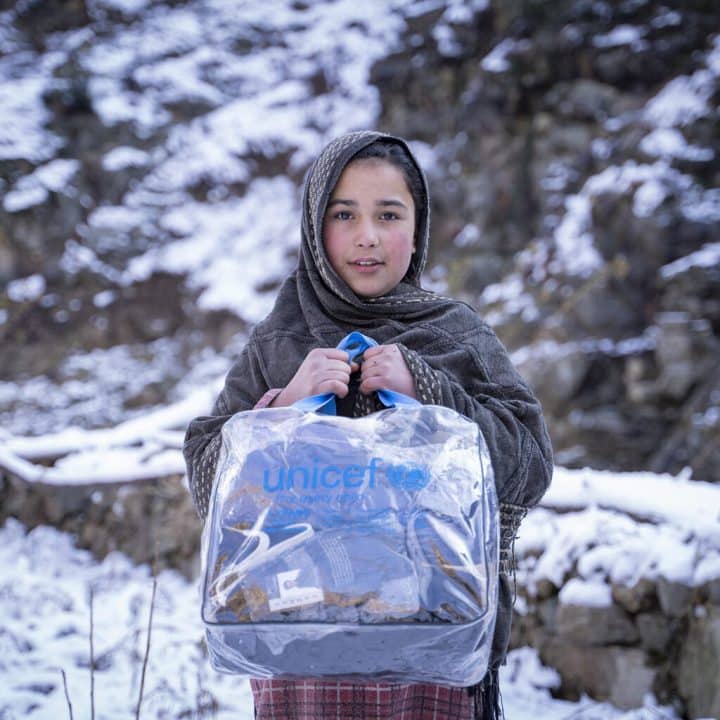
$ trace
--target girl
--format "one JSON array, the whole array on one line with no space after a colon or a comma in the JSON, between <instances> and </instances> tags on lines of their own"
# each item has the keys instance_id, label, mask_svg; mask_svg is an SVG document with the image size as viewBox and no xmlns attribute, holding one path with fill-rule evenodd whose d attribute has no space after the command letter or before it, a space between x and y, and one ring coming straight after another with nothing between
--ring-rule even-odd
<instances>
[{"instance_id":1,"label":"girl","mask_svg":"<svg viewBox=\"0 0 720 720\"><path fill-rule=\"evenodd\" d=\"M297 270L283 283L271 314L253 329L250 339L231 370L210 417L199 417L189 425L184 449L192 498L201 517L206 517L224 421L236 412L270 405L283 406L307 396L332 391L338 398L338 414L359 417L381 408L373 393L381 387L413 396L423 403L448 406L477 423L489 447L501 509L501 568L499 605L490 669L481 684L467 689L424 684L360 683L312 680L251 680L257 718L270 720L340 718L399 720L493 718L501 716L497 672L507 652L512 608L508 554L518 526L527 509L538 502L549 485L552 472L551 448L540 406L511 363L498 338L468 305L422 290L419 280L427 258L429 235L429 199L425 177L404 140L374 132L357 132L337 138L324 149L308 173L304 190L301 247ZM349 364L347 354L335 348L340 339L357 328L380 343L365 352L361 362Z\"/></svg>"}]
</instances>

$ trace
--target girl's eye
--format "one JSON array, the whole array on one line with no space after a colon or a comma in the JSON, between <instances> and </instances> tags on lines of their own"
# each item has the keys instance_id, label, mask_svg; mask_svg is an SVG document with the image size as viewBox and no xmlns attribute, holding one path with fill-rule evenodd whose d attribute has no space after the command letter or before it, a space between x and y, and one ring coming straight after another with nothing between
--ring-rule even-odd
<instances>
[{"instance_id":1,"label":"girl's eye","mask_svg":"<svg viewBox=\"0 0 720 720\"><path fill-rule=\"evenodd\" d=\"M351 215L349 211L343 210L338 210L333 216L334 219L341 220L347 220L351 219Z\"/></svg>"},{"instance_id":2,"label":"girl's eye","mask_svg":"<svg viewBox=\"0 0 720 720\"><path fill-rule=\"evenodd\" d=\"M391 211L387 211L381 214L380 219L385 221L394 220L398 219L399 217L396 212Z\"/></svg>"}]
</instances>

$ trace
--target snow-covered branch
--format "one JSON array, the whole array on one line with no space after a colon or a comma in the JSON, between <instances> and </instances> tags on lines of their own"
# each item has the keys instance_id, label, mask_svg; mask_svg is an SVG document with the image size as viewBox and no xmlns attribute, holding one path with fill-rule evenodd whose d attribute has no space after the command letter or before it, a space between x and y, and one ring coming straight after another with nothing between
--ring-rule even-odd
<instances>
[{"instance_id":1,"label":"snow-covered branch","mask_svg":"<svg viewBox=\"0 0 720 720\"><path fill-rule=\"evenodd\" d=\"M69 428L57 433L35 437L18 437L6 435L0 437L0 467L26 482L54 485L76 485L132 482L183 474L186 468L180 451L184 435L184 429L191 419L208 411L216 392L215 386L198 390L179 402L108 429L88 430Z\"/></svg>"}]
</instances>

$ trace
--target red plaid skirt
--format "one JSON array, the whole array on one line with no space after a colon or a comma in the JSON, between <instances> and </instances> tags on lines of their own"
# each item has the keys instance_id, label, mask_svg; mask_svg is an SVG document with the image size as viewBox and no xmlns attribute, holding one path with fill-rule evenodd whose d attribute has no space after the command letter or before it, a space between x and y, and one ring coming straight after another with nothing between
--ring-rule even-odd
<instances>
[{"instance_id":1,"label":"red plaid skirt","mask_svg":"<svg viewBox=\"0 0 720 720\"><path fill-rule=\"evenodd\" d=\"M473 716L471 700L467 689L424 684L357 684L348 682L303 680L263 680L251 679L251 683L255 704L255 717L259 720L470 720Z\"/></svg>"}]
</instances>

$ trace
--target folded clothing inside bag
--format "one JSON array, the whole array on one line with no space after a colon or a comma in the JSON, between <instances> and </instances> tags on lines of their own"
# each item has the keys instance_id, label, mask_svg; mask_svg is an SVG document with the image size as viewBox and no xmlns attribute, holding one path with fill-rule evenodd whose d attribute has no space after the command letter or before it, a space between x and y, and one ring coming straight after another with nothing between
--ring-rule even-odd
<instances>
[{"instance_id":1,"label":"folded clothing inside bag","mask_svg":"<svg viewBox=\"0 0 720 720\"><path fill-rule=\"evenodd\" d=\"M481 557L472 557L467 526L429 511L414 513L407 528L399 522L397 512L387 511L370 518L366 522L316 531L309 524L262 530L265 542L259 542L255 534L229 528L224 532L219 551L222 560L216 568L211 595L215 601L212 614L217 621L251 622L270 621L381 623L412 620L430 622L467 622L484 610L485 603L477 577L482 571Z\"/></svg>"},{"instance_id":2,"label":"folded clothing inside bag","mask_svg":"<svg viewBox=\"0 0 720 720\"><path fill-rule=\"evenodd\" d=\"M414 565L406 551L404 530L395 513L388 511L369 518L365 523L316 531L308 526L296 526L296 535L288 534L288 528L267 529L268 549L261 549L256 538L233 530L227 531L219 549L225 560L217 567L214 580L216 604L214 615L218 621L258 622L262 621L373 622L391 622L409 617L420 610L418 580Z\"/></svg>"}]
</instances>

